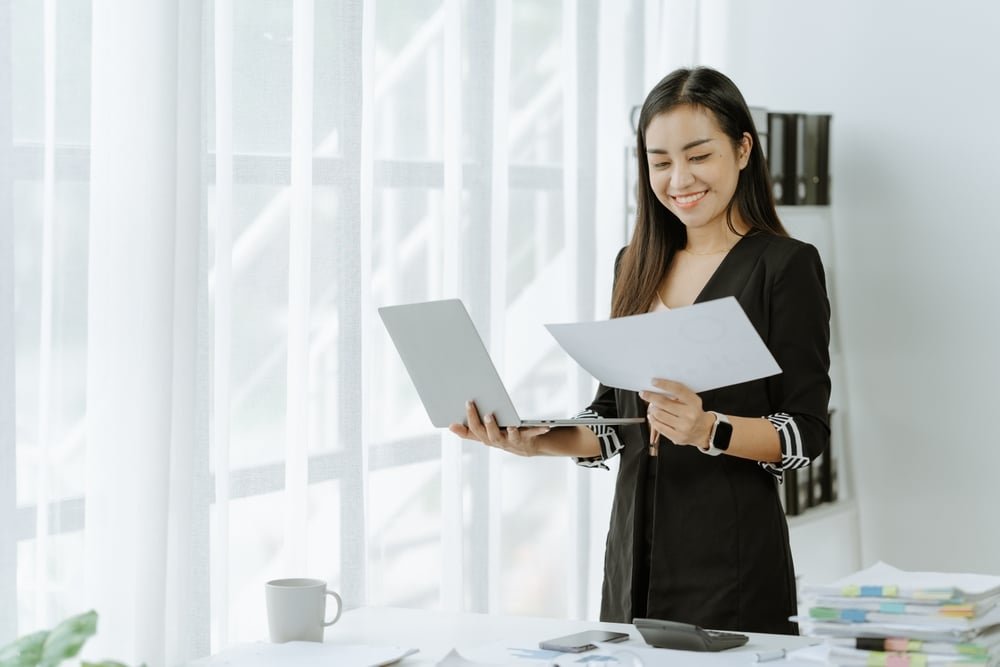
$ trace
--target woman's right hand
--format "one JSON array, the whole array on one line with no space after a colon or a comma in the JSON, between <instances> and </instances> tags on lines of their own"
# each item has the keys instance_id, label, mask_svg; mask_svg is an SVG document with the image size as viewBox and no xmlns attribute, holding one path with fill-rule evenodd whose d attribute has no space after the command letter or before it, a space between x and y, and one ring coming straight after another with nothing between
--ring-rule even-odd
<instances>
[{"instance_id":1,"label":"woman's right hand","mask_svg":"<svg viewBox=\"0 0 1000 667\"><path fill-rule=\"evenodd\" d=\"M539 454L538 437L549 431L550 427L540 427L518 428L512 427L502 428L497 425L493 414L488 414L481 419L475 403L469 400L466 405L467 421L468 426L461 424L451 424L449 430L464 439L475 440L490 446L495 447L519 456L535 456Z\"/></svg>"}]
</instances>

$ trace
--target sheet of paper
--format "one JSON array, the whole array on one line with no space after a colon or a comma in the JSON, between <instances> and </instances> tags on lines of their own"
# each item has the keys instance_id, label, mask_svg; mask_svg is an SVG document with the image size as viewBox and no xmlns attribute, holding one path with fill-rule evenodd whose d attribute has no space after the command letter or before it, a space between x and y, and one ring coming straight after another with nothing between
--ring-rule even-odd
<instances>
[{"instance_id":1,"label":"sheet of paper","mask_svg":"<svg viewBox=\"0 0 1000 667\"><path fill-rule=\"evenodd\" d=\"M688 667L739 667L756 664L758 651L746 648L719 652L696 652L654 648L639 639L633 638L621 643L597 643L597 649L578 654L547 651L529 647L518 647L516 642L501 642L451 651L444 659L437 663L437 667L493 667L518 665L544 667L674 667L681 665ZM809 664L801 661L792 661L785 659L767 663L777 666ZM774 653L770 649L764 653Z\"/></svg>"},{"instance_id":2,"label":"sheet of paper","mask_svg":"<svg viewBox=\"0 0 1000 667\"><path fill-rule=\"evenodd\" d=\"M537 667L552 667L558 657L564 655L554 651L546 651L528 647L520 648L516 646L517 642L497 642L497 643L452 650L447 656L437 663L437 667L505 667L515 665L533 665Z\"/></svg>"},{"instance_id":3,"label":"sheet of paper","mask_svg":"<svg viewBox=\"0 0 1000 667\"><path fill-rule=\"evenodd\" d=\"M663 655L661 649L623 649L602 644L599 649L588 651L584 653L562 653L551 651L512 648L498 645L463 649L460 653L454 649L444 660L437 663L437 667L629 667L655 667L659 665L668 665L675 667L679 664L676 652L670 651L670 656ZM744 655L741 660L720 664L747 665L753 657ZM650 651L644 660L637 651ZM681 657L691 658L690 654Z\"/></svg>"},{"instance_id":4,"label":"sheet of paper","mask_svg":"<svg viewBox=\"0 0 1000 667\"><path fill-rule=\"evenodd\" d=\"M436 664L436 667L479 667L503 665L503 662L480 661L469 659L464 656L453 648L447 655Z\"/></svg>"},{"instance_id":5,"label":"sheet of paper","mask_svg":"<svg viewBox=\"0 0 1000 667\"><path fill-rule=\"evenodd\" d=\"M727 297L670 310L595 322L545 325L547 329L568 354L584 369L606 386L632 390L655 390L651 383L653 378L664 378L683 383L697 393L778 374L782 371L735 298Z\"/></svg>"},{"instance_id":6,"label":"sheet of paper","mask_svg":"<svg viewBox=\"0 0 1000 667\"><path fill-rule=\"evenodd\" d=\"M970 598L994 595L1000 592L1000 576L957 572L912 572L899 569L880 561L870 567L847 576L827 586L807 586L803 591L809 594L824 595L836 595L849 586L893 586L899 589L898 595L912 591L924 591L957 589Z\"/></svg>"},{"instance_id":7,"label":"sheet of paper","mask_svg":"<svg viewBox=\"0 0 1000 667\"><path fill-rule=\"evenodd\" d=\"M287 667L329 667L333 665L349 665L378 667L394 664L406 656L417 653L417 649L407 649L390 646L372 646L356 644L338 644L296 641L278 644L261 642L235 645L218 654L189 663L188 667L217 667L228 666L251 667L273 667L278 664Z\"/></svg>"}]
</instances>

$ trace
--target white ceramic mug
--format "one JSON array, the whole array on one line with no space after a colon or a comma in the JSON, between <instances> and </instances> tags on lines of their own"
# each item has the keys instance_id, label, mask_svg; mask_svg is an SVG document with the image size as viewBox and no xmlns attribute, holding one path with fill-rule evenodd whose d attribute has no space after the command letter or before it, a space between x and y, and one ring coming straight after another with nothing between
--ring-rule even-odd
<instances>
[{"instance_id":1,"label":"white ceramic mug","mask_svg":"<svg viewBox=\"0 0 1000 667\"><path fill-rule=\"evenodd\" d=\"M326 582L317 579L291 578L268 581L265 587L268 622L271 641L276 643L292 641L308 641L323 642L324 627L332 625L340 618L343 602L337 593L327 590ZM334 618L330 622L325 622L326 596L331 596L336 600L337 608Z\"/></svg>"}]
</instances>

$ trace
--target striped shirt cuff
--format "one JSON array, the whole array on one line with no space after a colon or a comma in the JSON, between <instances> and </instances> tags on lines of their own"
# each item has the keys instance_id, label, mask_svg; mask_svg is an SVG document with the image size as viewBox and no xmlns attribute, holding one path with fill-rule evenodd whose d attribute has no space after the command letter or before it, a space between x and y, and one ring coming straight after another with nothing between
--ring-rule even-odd
<instances>
[{"instance_id":1,"label":"striped shirt cuff","mask_svg":"<svg viewBox=\"0 0 1000 667\"><path fill-rule=\"evenodd\" d=\"M574 457L574 461L582 467L609 469L604 462L618 453L623 448L622 444L614 427L606 424L595 424L586 426L598 437L601 455L593 457ZM584 417L599 418L599 414L591 410L584 410L577 414L576 418Z\"/></svg>"},{"instance_id":2,"label":"striped shirt cuff","mask_svg":"<svg viewBox=\"0 0 1000 667\"><path fill-rule=\"evenodd\" d=\"M758 462L763 468L775 476L779 481L783 481L783 474L784 470L800 469L810 465L811 461L805 452L801 435L794 418L786 413L777 413L765 417L778 432L782 456L780 462Z\"/></svg>"}]
</instances>

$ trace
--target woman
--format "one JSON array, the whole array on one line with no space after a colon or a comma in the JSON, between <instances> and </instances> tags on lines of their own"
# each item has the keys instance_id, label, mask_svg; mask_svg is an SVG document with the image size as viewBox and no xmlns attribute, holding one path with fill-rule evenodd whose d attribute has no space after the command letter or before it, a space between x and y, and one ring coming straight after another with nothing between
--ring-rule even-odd
<instances>
[{"instance_id":1,"label":"woman","mask_svg":"<svg viewBox=\"0 0 1000 667\"><path fill-rule=\"evenodd\" d=\"M613 427L499 430L490 415L480 417L473 404L468 406L468 426L452 425L453 433L522 455L568 455L587 466L605 468L605 459L621 456L606 550L601 620L623 622L642 617L682 621L716 629L795 634L798 627L787 619L796 613L795 581L787 528L776 485L784 470L805 466L829 446L829 307L822 264L815 247L789 238L776 213L763 153L747 105L733 82L712 68L676 70L656 85L642 107L638 128L639 185L636 227L629 244L618 254L611 317L627 316L729 296L735 296L783 370L779 375L697 394L666 377L653 383L661 392L635 392L600 386L593 403L582 414L646 418L646 424Z\"/></svg>"}]
</instances>

